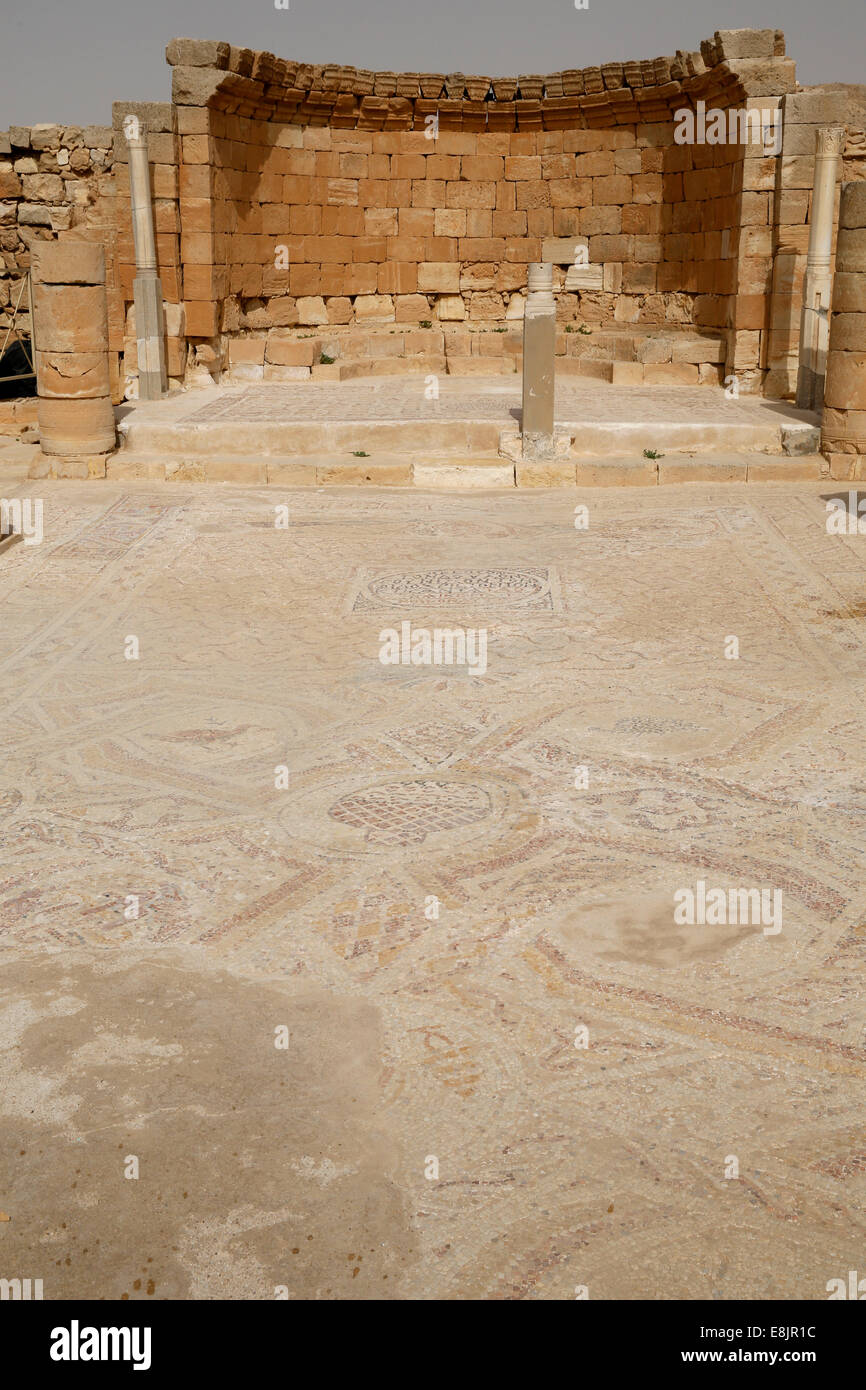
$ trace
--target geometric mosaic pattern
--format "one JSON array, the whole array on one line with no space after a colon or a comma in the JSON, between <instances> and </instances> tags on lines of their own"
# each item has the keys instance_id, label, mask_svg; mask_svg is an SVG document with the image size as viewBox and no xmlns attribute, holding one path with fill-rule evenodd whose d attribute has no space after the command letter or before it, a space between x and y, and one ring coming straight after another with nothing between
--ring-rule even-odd
<instances>
[{"instance_id":1,"label":"geometric mosaic pattern","mask_svg":"<svg viewBox=\"0 0 866 1390\"><path fill-rule=\"evenodd\" d=\"M546 569L534 567L525 569L431 569L407 572L388 570L361 575L351 610L358 613L419 612L425 609L434 612L450 609L490 613L502 610L549 612L558 608L556 577Z\"/></svg>"},{"instance_id":2,"label":"geometric mosaic pattern","mask_svg":"<svg viewBox=\"0 0 866 1390\"><path fill-rule=\"evenodd\" d=\"M291 494L289 530L274 528L273 496L260 489L43 483L45 542L6 551L1 561L0 1024L7 1058L0 1100L2 1243L24 1275L52 1277L50 1296L168 1296L273 1298L273 1285L290 1282L293 1297L571 1299L578 1283L594 1298L826 1298L826 1281L863 1267L866 906L866 650L864 538L827 536L821 485L587 491L589 529L574 530L574 501L552 493L499 496L320 491ZM379 663L383 615L431 629L435 614L488 630L486 673ZM673 892L698 881L782 890L784 929L687 927L672 920ZM142 1152L160 1182L120 1183L114 1156ZM272 1028L287 1024L298 1052L276 1053ZM124 659L126 635L138 636L140 659ZM439 1157L439 1180L423 1176L429 1154ZM724 658L728 635L739 637L739 659Z\"/></svg>"}]
</instances>

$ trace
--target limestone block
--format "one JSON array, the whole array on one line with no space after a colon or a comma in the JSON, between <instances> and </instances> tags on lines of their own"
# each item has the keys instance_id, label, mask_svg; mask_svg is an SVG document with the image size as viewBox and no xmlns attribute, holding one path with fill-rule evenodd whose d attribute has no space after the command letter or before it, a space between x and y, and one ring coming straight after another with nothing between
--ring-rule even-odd
<instances>
[{"instance_id":1,"label":"limestone block","mask_svg":"<svg viewBox=\"0 0 866 1390\"><path fill-rule=\"evenodd\" d=\"M109 453L115 446L115 420L110 400L106 397L91 399L56 399L40 397L38 404L38 418L41 446L44 453L62 456Z\"/></svg>"},{"instance_id":2,"label":"limestone block","mask_svg":"<svg viewBox=\"0 0 866 1390\"><path fill-rule=\"evenodd\" d=\"M459 279L459 289L461 293L476 290L488 290L499 287L497 283L497 265L493 262L483 262L475 265L463 265Z\"/></svg>"},{"instance_id":3,"label":"limestone block","mask_svg":"<svg viewBox=\"0 0 866 1390\"><path fill-rule=\"evenodd\" d=\"M862 273L838 271L838 268L833 282L832 305L834 312L858 314L866 313L866 278Z\"/></svg>"},{"instance_id":4,"label":"limestone block","mask_svg":"<svg viewBox=\"0 0 866 1390\"><path fill-rule=\"evenodd\" d=\"M565 285L566 291L601 291L603 287L603 265L596 265L576 266L572 265L566 274Z\"/></svg>"},{"instance_id":5,"label":"limestone block","mask_svg":"<svg viewBox=\"0 0 866 1390\"><path fill-rule=\"evenodd\" d=\"M165 51L166 62L171 66L202 67L214 68L223 70L229 68L230 46L227 42L181 38L174 38L167 44Z\"/></svg>"},{"instance_id":6,"label":"limestone block","mask_svg":"<svg viewBox=\"0 0 866 1390\"><path fill-rule=\"evenodd\" d=\"M22 180L14 171L10 163L4 162L0 167L0 198L18 198L22 191Z\"/></svg>"},{"instance_id":7,"label":"limestone block","mask_svg":"<svg viewBox=\"0 0 866 1390\"><path fill-rule=\"evenodd\" d=\"M185 332L185 315L183 305L164 302L163 307L165 332L168 337L183 337Z\"/></svg>"},{"instance_id":8,"label":"limestone block","mask_svg":"<svg viewBox=\"0 0 866 1390\"><path fill-rule=\"evenodd\" d=\"M422 294L411 294L409 295L397 296L395 303L395 316L397 322L416 322L427 319L429 312L429 305L426 296Z\"/></svg>"},{"instance_id":9,"label":"limestone block","mask_svg":"<svg viewBox=\"0 0 866 1390\"><path fill-rule=\"evenodd\" d=\"M463 298L458 294L445 294L438 298L436 306L436 318L442 321L463 321L466 316L466 308Z\"/></svg>"},{"instance_id":10,"label":"limestone block","mask_svg":"<svg viewBox=\"0 0 866 1390\"><path fill-rule=\"evenodd\" d=\"M211 67L175 66L172 72L172 100L175 105L198 106L206 106L218 89L224 73Z\"/></svg>"},{"instance_id":11,"label":"limestone block","mask_svg":"<svg viewBox=\"0 0 866 1390\"><path fill-rule=\"evenodd\" d=\"M642 385L644 380L644 367L642 363L636 362L614 361L611 365L611 380L614 385Z\"/></svg>"},{"instance_id":12,"label":"limestone block","mask_svg":"<svg viewBox=\"0 0 866 1390\"><path fill-rule=\"evenodd\" d=\"M229 376L231 380L240 381L261 381L263 377L263 364L246 362L240 362L229 366Z\"/></svg>"},{"instance_id":13,"label":"limestone block","mask_svg":"<svg viewBox=\"0 0 866 1390\"><path fill-rule=\"evenodd\" d=\"M103 247L94 243L65 239L61 241L38 243L32 250L32 268L34 280L45 284L100 286L105 280L105 268Z\"/></svg>"},{"instance_id":14,"label":"limestone block","mask_svg":"<svg viewBox=\"0 0 866 1390\"><path fill-rule=\"evenodd\" d=\"M310 379L312 369L308 366L284 365L266 361L264 365L263 376L264 381L289 381Z\"/></svg>"},{"instance_id":15,"label":"limestone block","mask_svg":"<svg viewBox=\"0 0 866 1390\"><path fill-rule=\"evenodd\" d=\"M52 151L58 149L60 145L62 130L58 124L38 124L30 128L30 147L40 151Z\"/></svg>"},{"instance_id":16,"label":"limestone block","mask_svg":"<svg viewBox=\"0 0 866 1390\"><path fill-rule=\"evenodd\" d=\"M572 237L551 237L542 239L541 261L560 265L573 265L578 251L587 249L587 240L585 236L576 236Z\"/></svg>"},{"instance_id":17,"label":"limestone block","mask_svg":"<svg viewBox=\"0 0 866 1390\"><path fill-rule=\"evenodd\" d=\"M212 302L192 300L184 300L187 337L210 339L218 333L218 306Z\"/></svg>"},{"instance_id":18,"label":"limestone block","mask_svg":"<svg viewBox=\"0 0 866 1390\"><path fill-rule=\"evenodd\" d=\"M355 321L374 322L389 322L394 320L395 316L394 302L392 296L388 295L358 295L354 302Z\"/></svg>"},{"instance_id":19,"label":"limestone block","mask_svg":"<svg viewBox=\"0 0 866 1390\"><path fill-rule=\"evenodd\" d=\"M297 318L298 324L307 326L325 325L329 322L324 300L321 296L301 296L296 300Z\"/></svg>"},{"instance_id":20,"label":"limestone block","mask_svg":"<svg viewBox=\"0 0 866 1390\"><path fill-rule=\"evenodd\" d=\"M497 321L502 319L504 315L504 307L501 295L495 292L472 293L470 305L470 319L474 321Z\"/></svg>"},{"instance_id":21,"label":"limestone block","mask_svg":"<svg viewBox=\"0 0 866 1390\"><path fill-rule=\"evenodd\" d=\"M40 204L20 202L17 206L17 215L19 225L28 227L35 226L51 227L51 215L48 208Z\"/></svg>"},{"instance_id":22,"label":"limestone block","mask_svg":"<svg viewBox=\"0 0 866 1390\"><path fill-rule=\"evenodd\" d=\"M34 356L37 375L39 396L65 399L74 398L93 398L109 395L110 389L107 353L62 353L36 350Z\"/></svg>"},{"instance_id":23,"label":"limestone block","mask_svg":"<svg viewBox=\"0 0 866 1390\"><path fill-rule=\"evenodd\" d=\"M107 151L112 147L113 131L112 126L96 125L90 125L83 128L81 135L81 142L89 149L97 148ZM68 142L64 132L64 144Z\"/></svg>"},{"instance_id":24,"label":"limestone block","mask_svg":"<svg viewBox=\"0 0 866 1390\"><path fill-rule=\"evenodd\" d=\"M418 267L418 289L423 293L456 293L460 287L460 263L456 262L422 262Z\"/></svg>"},{"instance_id":25,"label":"limestone block","mask_svg":"<svg viewBox=\"0 0 866 1390\"><path fill-rule=\"evenodd\" d=\"M719 340L710 338L702 339L694 339L690 338L683 341L674 340L672 347L672 362L697 364L704 363L716 363L723 362L725 357L724 344Z\"/></svg>"},{"instance_id":26,"label":"limestone block","mask_svg":"<svg viewBox=\"0 0 866 1390\"><path fill-rule=\"evenodd\" d=\"M793 92L796 86L796 75L795 63L792 59L782 58L763 59L739 58L731 65L749 97L756 97L785 94Z\"/></svg>"},{"instance_id":27,"label":"limestone block","mask_svg":"<svg viewBox=\"0 0 866 1390\"><path fill-rule=\"evenodd\" d=\"M828 353L824 400L826 406L835 409L844 409L858 411L866 410L866 350L858 353L834 351L831 338L831 349Z\"/></svg>"},{"instance_id":28,"label":"limestone block","mask_svg":"<svg viewBox=\"0 0 866 1390\"><path fill-rule=\"evenodd\" d=\"M866 181L848 183L843 186L843 192L840 202L839 229L858 229L866 228Z\"/></svg>"},{"instance_id":29,"label":"limestone block","mask_svg":"<svg viewBox=\"0 0 866 1390\"><path fill-rule=\"evenodd\" d=\"M828 446L839 452L866 452L866 410L848 410L825 406L822 418L822 451L826 452Z\"/></svg>"},{"instance_id":30,"label":"limestone block","mask_svg":"<svg viewBox=\"0 0 866 1390\"><path fill-rule=\"evenodd\" d=\"M266 338L232 338L229 343L229 362L232 367L239 364L253 364L262 365L264 361Z\"/></svg>"},{"instance_id":31,"label":"limestone block","mask_svg":"<svg viewBox=\"0 0 866 1390\"><path fill-rule=\"evenodd\" d=\"M329 323L339 325L351 323L353 315L353 308L351 299L347 296L332 296L327 299L327 308Z\"/></svg>"},{"instance_id":32,"label":"limestone block","mask_svg":"<svg viewBox=\"0 0 866 1390\"><path fill-rule=\"evenodd\" d=\"M688 363L673 363L645 364L643 369L645 384L672 385L699 385L699 375L697 365Z\"/></svg>"},{"instance_id":33,"label":"limestone block","mask_svg":"<svg viewBox=\"0 0 866 1390\"><path fill-rule=\"evenodd\" d=\"M37 346L41 351L56 352L98 352L107 349L108 339L106 296L104 286L80 286L43 284L35 286L34 307Z\"/></svg>"},{"instance_id":34,"label":"limestone block","mask_svg":"<svg viewBox=\"0 0 866 1390\"><path fill-rule=\"evenodd\" d=\"M789 89L785 98L784 111L785 126L791 123L806 123L818 125L848 124L848 97L844 91L826 91L820 88L813 88L795 93Z\"/></svg>"},{"instance_id":35,"label":"limestone block","mask_svg":"<svg viewBox=\"0 0 866 1390\"><path fill-rule=\"evenodd\" d=\"M265 363L283 366L311 367L321 348L318 340L290 338L283 337L276 333L270 333L268 337L265 352Z\"/></svg>"},{"instance_id":36,"label":"limestone block","mask_svg":"<svg viewBox=\"0 0 866 1390\"><path fill-rule=\"evenodd\" d=\"M182 381L186 366L188 351L185 337L177 337L167 336L165 340L165 349L166 369L168 377Z\"/></svg>"},{"instance_id":37,"label":"limestone block","mask_svg":"<svg viewBox=\"0 0 866 1390\"><path fill-rule=\"evenodd\" d=\"M866 312L859 313L834 313L831 323L831 348L839 352L866 353Z\"/></svg>"},{"instance_id":38,"label":"limestone block","mask_svg":"<svg viewBox=\"0 0 866 1390\"><path fill-rule=\"evenodd\" d=\"M857 228L851 227L841 228L838 234L836 257L837 270L841 272L861 274L866 271L866 227Z\"/></svg>"}]
</instances>

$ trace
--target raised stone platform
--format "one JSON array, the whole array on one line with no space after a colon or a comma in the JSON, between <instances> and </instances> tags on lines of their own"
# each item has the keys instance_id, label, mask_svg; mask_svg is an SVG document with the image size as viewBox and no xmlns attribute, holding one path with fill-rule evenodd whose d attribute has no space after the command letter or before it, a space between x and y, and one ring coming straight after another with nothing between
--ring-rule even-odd
<instances>
[{"instance_id":1,"label":"raised stone platform","mask_svg":"<svg viewBox=\"0 0 866 1390\"><path fill-rule=\"evenodd\" d=\"M714 387L645 388L571 379L557 383L556 460L540 469L522 467L519 435L520 399L518 383L496 377L438 380L438 398L429 400L424 378L394 378L335 383L319 382L218 387L206 392L179 394L161 402L129 403L117 410L122 449L108 464L108 477L249 482L292 481L298 485L334 480L335 470L343 481L430 485L446 478L496 478L498 485L567 485L582 473L585 481L611 474L610 464L639 464L641 475L628 473L634 482L663 479L667 471L657 465L669 455L699 454L715 478L723 459L738 458L733 476L746 480L750 474L749 461L773 457L787 466L797 454L795 470L775 469L785 477L821 477L815 419L786 404L749 397L734 401Z\"/></svg>"}]
</instances>

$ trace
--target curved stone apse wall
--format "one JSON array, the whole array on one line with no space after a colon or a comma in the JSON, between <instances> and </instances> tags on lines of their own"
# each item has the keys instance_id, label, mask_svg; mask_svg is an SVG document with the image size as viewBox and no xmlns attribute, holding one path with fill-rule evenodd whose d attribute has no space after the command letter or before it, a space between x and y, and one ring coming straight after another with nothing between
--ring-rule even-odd
<instances>
[{"instance_id":1,"label":"curved stone apse wall","mask_svg":"<svg viewBox=\"0 0 866 1390\"><path fill-rule=\"evenodd\" d=\"M756 283L768 277L769 248L740 243L740 226L769 228L771 193L763 150L738 143L677 143L674 114L685 107L724 110L773 105L796 84L781 33L768 30L722 32L695 52L551 74L496 78L458 74L399 74L293 62L219 43L176 40L168 47L180 139L180 248L188 331L204 335L291 326L463 324L501 326L522 316L528 262L553 260L561 322L691 324L721 331L760 332Z\"/></svg>"}]
</instances>

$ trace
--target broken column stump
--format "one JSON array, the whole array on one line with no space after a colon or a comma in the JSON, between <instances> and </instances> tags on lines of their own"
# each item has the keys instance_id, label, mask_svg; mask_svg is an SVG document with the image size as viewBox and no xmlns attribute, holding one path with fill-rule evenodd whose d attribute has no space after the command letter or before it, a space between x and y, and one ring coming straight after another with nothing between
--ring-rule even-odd
<instances>
[{"instance_id":1,"label":"broken column stump","mask_svg":"<svg viewBox=\"0 0 866 1390\"><path fill-rule=\"evenodd\" d=\"M110 393L104 252L100 246L86 242L62 241L33 245L33 273L34 361L37 374L38 416L42 453L59 457L105 455L115 448L115 422Z\"/></svg>"}]
</instances>

